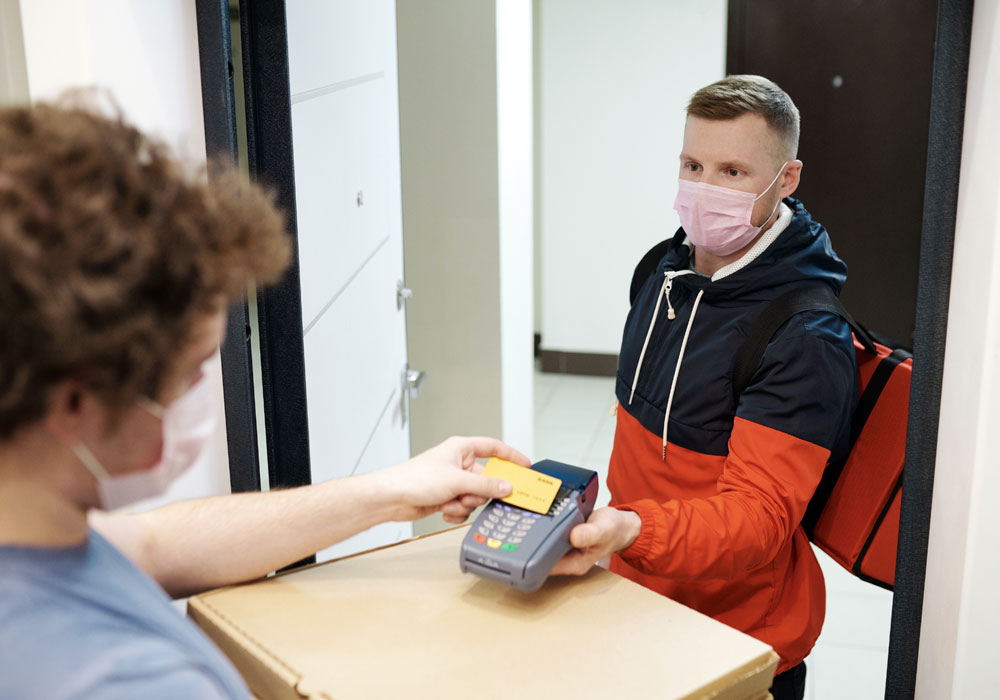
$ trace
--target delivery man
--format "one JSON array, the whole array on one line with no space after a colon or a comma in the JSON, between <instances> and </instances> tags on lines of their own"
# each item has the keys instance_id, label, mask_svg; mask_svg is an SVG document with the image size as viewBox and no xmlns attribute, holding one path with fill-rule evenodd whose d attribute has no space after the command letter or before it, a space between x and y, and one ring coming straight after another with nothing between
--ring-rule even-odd
<instances>
[{"instance_id":1,"label":"delivery man","mask_svg":"<svg viewBox=\"0 0 1000 700\"><path fill-rule=\"evenodd\" d=\"M781 657L773 690L776 700L803 697L806 657L820 632L826 610L823 575L799 522L828 462L845 453L856 396L856 360L849 328L839 316L823 311L806 311L792 318L773 337L747 389L735 400L731 390L734 356L764 305L787 291L805 285L825 284L838 294L846 278L846 265L835 255L827 232L793 195L803 166L796 158L800 116L790 97L770 80L736 74L696 91L688 103L675 208L683 225L672 238L652 250L636 269L617 373L617 425L608 478L612 506L596 511L570 534L574 550L557 566L556 573L584 573L596 562L612 554L610 569L770 644Z\"/></svg>"},{"instance_id":2,"label":"delivery man","mask_svg":"<svg viewBox=\"0 0 1000 700\"><path fill-rule=\"evenodd\" d=\"M296 489L181 502L137 516L103 512L162 492L197 456L212 431L213 418L203 365L219 351L228 303L244 294L248 278L264 283L278 280L291 255L283 224L268 195L230 171L209 182L176 164L162 146L125 124L81 110L40 106L0 110L0 698L249 698L249 692L234 668L199 630L170 606L169 598L258 577L383 521L416 519L440 510L448 522L462 522L475 506L509 493L510 484L478 474L475 458L497 455L528 466L528 459L500 442L485 438L454 438L402 464L382 471Z\"/></svg>"}]
</instances>

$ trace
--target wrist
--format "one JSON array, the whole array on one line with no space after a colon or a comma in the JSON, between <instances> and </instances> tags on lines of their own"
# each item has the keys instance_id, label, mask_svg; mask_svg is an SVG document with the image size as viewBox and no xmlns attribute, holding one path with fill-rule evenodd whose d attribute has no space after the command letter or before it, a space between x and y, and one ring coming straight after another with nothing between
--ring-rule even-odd
<instances>
[{"instance_id":1,"label":"wrist","mask_svg":"<svg viewBox=\"0 0 1000 700\"><path fill-rule=\"evenodd\" d=\"M381 470L366 474L347 477L353 483L355 494L356 502L361 505L372 525L395 520L398 512L403 505L401 496L394 491L395 480L385 478Z\"/></svg>"}]
</instances>

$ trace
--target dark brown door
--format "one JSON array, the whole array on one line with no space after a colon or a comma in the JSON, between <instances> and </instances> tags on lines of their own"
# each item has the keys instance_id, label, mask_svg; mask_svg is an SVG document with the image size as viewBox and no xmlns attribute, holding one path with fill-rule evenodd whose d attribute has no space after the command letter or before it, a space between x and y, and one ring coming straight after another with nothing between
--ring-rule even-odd
<instances>
[{"instance_id":1,"label":"dark brown door","mask_svg":"<svg viewBox=\"0 0 1000 700\"><path fill-rule=\"evenodd\" d=\"M926 0L814 0L808 3L785 0L730 0L726 72L759 74L774 80L792 97L800 111L802 124L799 157L804 163L801 184L796 196L829 231L836 251L848 263L849 275L842 297L845 305L863 325L899 344L912 348L928 132L934 35L937 3Z\"/></svg>"}]
</instances>

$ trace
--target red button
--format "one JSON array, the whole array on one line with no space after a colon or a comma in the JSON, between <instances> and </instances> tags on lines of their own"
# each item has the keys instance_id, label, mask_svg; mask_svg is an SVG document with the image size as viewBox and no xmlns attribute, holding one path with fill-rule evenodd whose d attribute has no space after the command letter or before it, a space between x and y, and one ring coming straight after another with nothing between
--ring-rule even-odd
<instances>
[{"instance_id":1,"label":"red button","mask_svg":"<svg viewBox=\"0 0 1000 700\"><path fill-rule=\"evenodd\" d=\"M486 538L482 535L478 533L474 533L474 540L479 543L482 544L486 544Z\"/></svg>"}]
</instances>

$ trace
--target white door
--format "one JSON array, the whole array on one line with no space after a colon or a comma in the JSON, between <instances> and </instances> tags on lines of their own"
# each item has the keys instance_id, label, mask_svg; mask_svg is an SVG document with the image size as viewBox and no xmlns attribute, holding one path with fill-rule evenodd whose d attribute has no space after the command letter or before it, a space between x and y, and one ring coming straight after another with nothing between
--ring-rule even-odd
<instances>
[{"instance_id":1,"label":"white door","mask_svg":"<svg viewBox=\"0 0 1000 700\"><path fill-rule=\"evenodd\" d=\"M409 458L409 432L401 378L407 363L405 312L397 302L397 286L403 275L395 0L288 0L286 8L295 178L311 466L313 482L371 471ZM386 523L317 554L320 561L393 542L413 534L410 523Z\"/></svg>"}]
</instances>

